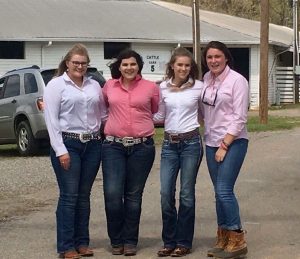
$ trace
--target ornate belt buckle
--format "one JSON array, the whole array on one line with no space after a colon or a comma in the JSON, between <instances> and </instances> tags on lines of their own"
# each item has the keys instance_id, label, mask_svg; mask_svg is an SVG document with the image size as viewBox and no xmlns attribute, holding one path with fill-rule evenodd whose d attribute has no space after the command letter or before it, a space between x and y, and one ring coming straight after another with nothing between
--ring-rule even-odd
<instances>
[{"instance_id":1,"label":"ornate belt buckle","mask_svg":"<svg viewBox=\"0 0 300 259\"><path fill-rule=\"evenodd\" d=\"M132 146L136 143L134 143L134 138L132 137L125 137L122 139L122 143L125 147Z\"/></svg>"},{"instance_id":2,"label":"ornate belt buckle","mask_svg":"<svg viewBox=\"0 0 300 259\"><path fill-rule=\"evenodd\" d=\"M86 142L90 141L91 137L89 136L92 134L86 133L80 133L79 135L79 139L82 143L86 143Z\"/></svg>"},{"instance_id":3,"label":"ornate belt buckle","mask_svg":"<svg viewBox=\"0 0 300 259\"><path fill-rule=\"evenodd\" d=\"M169 134L169 141L172 143L179 143L180 141L179 135L177 134Z\"/></svg>"}]
</instances>

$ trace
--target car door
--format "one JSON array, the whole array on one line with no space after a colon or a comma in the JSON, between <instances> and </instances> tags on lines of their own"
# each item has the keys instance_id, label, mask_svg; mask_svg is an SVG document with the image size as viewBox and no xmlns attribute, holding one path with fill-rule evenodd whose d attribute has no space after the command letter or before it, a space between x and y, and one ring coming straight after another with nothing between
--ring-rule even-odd
<instances>
[{"instance_id":1,"label":"car door","mask_svg":"<svg viewBox=\"0 0 300 259\"><path fill-rule=\"evenodd\" d=\"M20 94L20 75L12 75L1 79L0 85L1 89L0 102L0 139L15 139L14 124L14 117L18 103L18 97Z\"/></svg>"}]
</instances>

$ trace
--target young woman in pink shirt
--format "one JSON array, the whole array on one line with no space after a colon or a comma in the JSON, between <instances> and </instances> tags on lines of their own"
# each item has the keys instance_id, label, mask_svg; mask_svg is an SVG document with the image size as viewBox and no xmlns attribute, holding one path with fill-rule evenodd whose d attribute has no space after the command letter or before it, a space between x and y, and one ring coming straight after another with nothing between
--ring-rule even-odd
<instances>
[{"instance_id":1,"label":"young woman in pink shirt","mask_svg":"<svg viewBox=\"0 0 300 259\"><path fill-rule=\"evenodd\" d=\"M208 250L208 256L219 258L233 258L247 254L247 246L245 241L240 218L238 202L234 192L234 186L244 160L247 151L248 141L246 124L249 99L249 89L247 80L240 74L231 69L233 60L231 55L225 44L217 41L212 41L206 47L203 52L202 63L204 75L204 86L202 94L202 103L204 115L205 129L204 139L206 146L206 157L209 173L214 186L218 229L217 234L217 243L213 248Z\"/></svg>"},{"instance_id":2,"label":"young woman in pink shirt","mask_svg":"<svg viewBox=\"0 0 300 259\"><path fill-rule=\"evenodd\" d=\"M104 87L103 91L104 99L108 108L108 119L106 123L104 131L106 138L103 143L102 154L103 164L102 164L104 187L105 208L106 212L108 234L111 242L113 256L123 254L127 256L135 256L137 251L136 247L138 242L139 225L143 192L146 181L153 164L155 156L155 149L154 142L152 137L154 133L153 114L157 112L159 99L159 90L155 83L149 81L142 78L141 73L143 66L143 62L141 56L133 50L125 50L119 54L116 60L111 66L111 72L113 79L109 80Z\"/></svg>"}]
</instances>

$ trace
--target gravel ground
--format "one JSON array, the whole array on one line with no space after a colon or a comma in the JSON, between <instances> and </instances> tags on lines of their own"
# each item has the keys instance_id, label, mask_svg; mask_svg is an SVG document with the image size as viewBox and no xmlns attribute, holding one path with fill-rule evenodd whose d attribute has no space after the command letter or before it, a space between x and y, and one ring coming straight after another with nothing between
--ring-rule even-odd
<instances>
[{"instance_id":1,"label":"gravel ground","mask_svg":"<svg viewBox=\"0 0 300 259\"><path fill-rule=\"evenodd\" d=\"M25 214L42 206L47 205L49 201L55 199L56 192L50 191L56 188L55 178L48 155L44 154L40 156L30 157L19 157L15 150L0 150L0 223Z\"/></svg>"}]
</instances>

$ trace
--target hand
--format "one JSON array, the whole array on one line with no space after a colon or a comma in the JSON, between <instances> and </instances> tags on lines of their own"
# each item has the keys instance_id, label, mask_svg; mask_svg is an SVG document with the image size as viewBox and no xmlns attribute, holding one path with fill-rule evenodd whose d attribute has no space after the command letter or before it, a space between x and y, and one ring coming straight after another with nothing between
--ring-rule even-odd
<instances>
[{"instance_id":1,"label":"hand","mask_svg":"<svg viewBox=\"0 0 300 259\"><path fill-rule=\"evenodd\" d=\"M215 155L215 160L218 162L222 162L224 159L226 155L227 151L223 149L221 147L219 148L218 149Z\"/></svg>"},{"instance_id":2,"label":"hand","mask_svg":"<svg viewBox=\"0 0 300 259\"><path fill-rule=\"evenodd\" d=\"M59 155L59 160L62 168L64 168L64 170L68 170L70 167L70 162L71 162L69 154L68 153L60 156Z\"/></svg>"}]
</instances>

